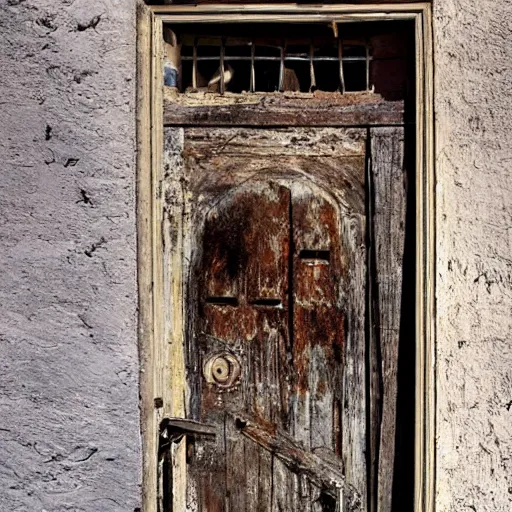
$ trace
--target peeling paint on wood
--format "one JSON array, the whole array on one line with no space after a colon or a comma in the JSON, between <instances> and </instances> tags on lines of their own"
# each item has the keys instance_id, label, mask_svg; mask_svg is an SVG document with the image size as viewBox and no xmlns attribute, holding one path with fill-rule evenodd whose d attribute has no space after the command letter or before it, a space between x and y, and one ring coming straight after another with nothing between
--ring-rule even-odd
<instances>
[{"instance_id":1,"label":"peeling paint on wood","mask_svg":"<svg viewBox=\"0 0 512 512\"><path fill-rule=\"evenodd\" d=\"M220 128L208 130L189 128L184 131L183 162L175 168L183 170L182 182L190 216L186 221L184 245L188 280L186 358L188 390L187 415L195 420L217 425L223 434L214 441L198 439L189 442L187 503L191 510L237 510L242 506L249 510L330 510L334 490L290 468L291 464L241 433L232 416L241 414L264 428L283 432L311 454L318 449L329 452L342 468L344 461L362 460L355 486L348 478L347 483L358 496L365 496L364 435L360 421L348 422L344 429L355 429L351 446L343 447L341 437L343 416L364 409L364 389L343 396L342 363L346 358L357 360L356 354L345 355L344 325L364 326L364 318L354 319L353 314L365 314L350 304L351 287L359 287L364 298L364 267L355 281L350 277L359 263L350 252L355 246L364 255L364 197L365 129L287 129L267 130ZM212 370L211 358L223 358L222 354L230 355L218 368L221 375L230 371L230 358L241 366L241 375L227 386L217 384L214 375L205 380L204 370ZM350 339L365 339L363 333Z\"/></svg>"},{"instance_id":2,"label":"peeling paint on wood","mask_svg":"<svg viewBox=\"0 0 512 512\"><path fill-rule=\"evenodd\" d=\"M192 511L224 511L244 510L329 512L341 506L339 489L343 489L343 510L367 511L367 436L366 315L367 300L366 191L367 129L329 128L193 128L166 128L165 180L174 180L175 188L162 184L163 199L182 223L182 242L166 231L177 221L168 215L163 233L166 251L182 250L181 261L167 265L184 276L185 323L184 359L185 371L184 408L186 418L216 427L218 434L212 439L191 436L179 442L186 447L186 464L180 463L186 474L186 508ZM380 214L385 227L398 221L388 217L386 174L400 164L395 157L378 168ZM332 485L312 467L320 460L336 469ZM391 285L400 275L382 272ZM383 503L379 512L389 512L389 504ZM392 435L391 425L382 432ZM390 351L390 365L396 364ZM381 258L391 257L382 251Z\"/></svg>"}]
</instances>

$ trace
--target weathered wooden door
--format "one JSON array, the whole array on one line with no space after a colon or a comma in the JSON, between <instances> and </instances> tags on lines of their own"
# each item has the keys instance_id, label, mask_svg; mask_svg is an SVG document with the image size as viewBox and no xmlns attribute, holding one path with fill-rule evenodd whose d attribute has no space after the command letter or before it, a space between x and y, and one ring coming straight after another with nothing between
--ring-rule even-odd
<instances>
[{"instance_id":1,"label":"weathered wooden door","mask_svg":"<svg viewBox=\"0 0 512 512\"><path fill-rule=\"evenodd\" d=\"M368 510L368 423L370 377L367 350L367 210L368 130L340 128L205 128L168 129L165 136L168 165L179 169L184 221L183 264L186 286L183 296L187 322L185 338L186 418L170 420L166 426L174 439L186 439L186 461L169 461L169 479L180 472L185 491L186 510L202 512L267 512ZM167 498L169 511L174 500Z\"/></svg>"}]
</instances>

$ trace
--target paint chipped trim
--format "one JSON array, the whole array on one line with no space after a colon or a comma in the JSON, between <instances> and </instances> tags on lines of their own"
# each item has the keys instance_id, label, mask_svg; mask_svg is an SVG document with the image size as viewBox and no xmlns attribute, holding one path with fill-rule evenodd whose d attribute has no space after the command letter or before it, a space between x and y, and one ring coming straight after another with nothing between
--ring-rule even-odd
<instances>
[{"instance_id":1,"label":"paint chipped trim","mask_svg":"<svg viewBox=\"0 0 512 512\"><path fill-rule=\"evenodd\" d=\"M162 286L158 282L163 268L160 231L158 217L162 215L162 200L154 193L159 182L157 174L163 171L163 110L161 60L162 22L182 23L197 22L325 22L329 23L396 20L415 20L417 45L416 66L417 94L416 103L417 125L417 256L416 342L417 350L416 373L417 378L415 512L434 512L435 480L435 261L435 234L433 102L432 23L431 5L427 3L319 6L277 5L254 5L146 6L138 0L137 87L137 201L139 308L139 345L141 365L141 425L144 451L143 474L143 511L156 512L158 493L156 464L158 445L158 427L161 419L184 403L184 390L177 389L171 384L176 380L175 369L170 366L166 347L179 342L180 333L173 332L173 341L167 338L162 326L162 315L157 305L162 303ZM181 288L181 271L177 266L174 299ZM155 396L162 400L162 407L155 407ZM177 308L176 316L184 315L181 308Z\"/></svg>"}]
</instances>

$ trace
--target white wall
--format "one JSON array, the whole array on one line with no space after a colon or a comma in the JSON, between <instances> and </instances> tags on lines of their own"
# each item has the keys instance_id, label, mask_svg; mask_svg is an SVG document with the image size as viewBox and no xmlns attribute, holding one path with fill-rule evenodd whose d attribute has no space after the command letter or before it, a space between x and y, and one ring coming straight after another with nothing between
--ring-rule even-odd
<instances>
[{"instance_id":1,"label":"white wall","mask_svg":"<svg viewBox=\"0 0 512 512\"><path fill-rule=\"evenodd\" d=\"M437 512L512 511L512 131L512 4L507 0L438 0L434 2L435 56L435 100L437 187L437 376Z\"/></svg>"},{"instance_id":2,"label":"white wall","mask_svg":"<svg viewBox=\"0 0 512 512\"><path fill-rule=\"evenodd\" d=\"M140 505L140 456L136 322L136 277L134 129L135 57L135 2L131 0L0 0L0 169L0 265L2 269L0 283L0 512L47 511L134 512ZM97 26L85 28L99 15Z\"/></svg>"}]
</instances>

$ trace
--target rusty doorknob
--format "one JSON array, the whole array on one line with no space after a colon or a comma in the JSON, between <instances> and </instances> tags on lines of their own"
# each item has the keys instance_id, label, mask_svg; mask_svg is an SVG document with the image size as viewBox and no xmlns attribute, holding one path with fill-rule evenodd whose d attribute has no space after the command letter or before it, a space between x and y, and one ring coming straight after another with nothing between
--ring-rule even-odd
<instances>
[{"instance_id":1,"label":"rusty doorknob","mask_svg":"<svg viewBox=\"0 0 512 512\"><path fill-rule=\"evenodd\" d=\"M239 360L232 354L228 352L222 352L210 356L205 362L203 371L205 379L209 384L214 384L221 388L229 388L233 386L237 383L241 373L241 366Z\"/></svg>"}]
</instances>

